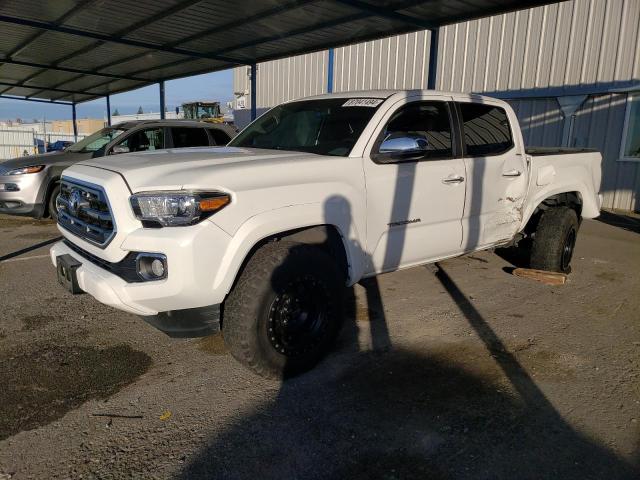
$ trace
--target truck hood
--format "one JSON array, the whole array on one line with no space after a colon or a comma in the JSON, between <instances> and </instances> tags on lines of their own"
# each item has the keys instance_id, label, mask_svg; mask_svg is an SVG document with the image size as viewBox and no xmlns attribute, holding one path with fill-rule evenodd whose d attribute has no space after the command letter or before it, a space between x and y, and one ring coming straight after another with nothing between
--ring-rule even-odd
<instances>
[{"instance_id":1,"label":"truck hood","mask_svg":"<svg viewBox=\"0 0 640 480\"><path fill-rule=\"evenodd\" d=\"M211 185L211 180L227 180L233 176L237 182L239 174L246 177L248 172L255 173L264 168L270 169L283 164L298 163L306 159L321 159L319 155L300 152L230 147L195 147L191 148L172 149L116 155L82 161L80 165L92 166L121 174L133 192L203 187L206 182L206 186L213 187L223 185ZM237 170L242 166L242 172Z\"/></svg>"}]
</instances>

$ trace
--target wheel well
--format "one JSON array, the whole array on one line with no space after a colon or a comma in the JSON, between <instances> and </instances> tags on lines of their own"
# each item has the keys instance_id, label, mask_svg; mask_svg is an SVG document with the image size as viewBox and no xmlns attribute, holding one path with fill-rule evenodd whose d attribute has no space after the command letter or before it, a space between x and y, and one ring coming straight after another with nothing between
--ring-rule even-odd
<instances>
[{"instance_id":1,"label":"wheel well","mask_svg":"<svg viewBox=\"0 0 640 480\"><path fill-rule=\"evenodd\" d=\"M538 205L528 222L525 228L525 234L529 235L536 230L540 219L543 213L550 208L556 208L562 206L567 206L575 211L580 221L583 203L579 192L563 192L546 198Z\"/></svg>"},{"instance_id":2,"label":"wheel well","mask_svg":"<svg viewBox=\"0 0 640 480\"><path fill-rule=\"evenodd\" d=\"M284 240L306 244L314 245L326 251L336 261L341 272L343 272L345 279L349 277L349 265L346 251L341 234L334 225L318 225L289 230L273 234L261 240L253 246L245 258L236 276L235 283L242 273L249 260L259 248L268 243L278 241Z\"/></svg>"},{"instance_id":3,"label":"wheel well","mask_svg":"<svg viewBox=\"0 0 640 480\"><path fill-rule=\"evenodd\" d=\"M344 274L345 279L349 278L349 265L346 250L340 233L334 225L318 225L289 230L273 234L261 240L254 245L244 259L236 275L231 289L233 289L244 270L248 262L257 250L267 243L285 240L317 246L327 252L331 257L335 259L341 272ZM221 308L221 322L224 322L224 302Z\"/></svg>"},{"instance_id":4,"label":"wheel well","mask_svg":"<svg viewBox=\"0 0 640 480\"><path fill-rule=\"evenodd\" d=\"M347 279L349 272L349 267L347 255L341 235L336 227L332 225L316 225L318 226L306 227L277 233L266 238L259 242L258 248L265 243L284 240L316 246L326 251L337 263L341 271Z\"/></svg>"},{"instance_id":5,"label":"wheel well","mask_svg":"<svg viewBox=\"0 0 640 480\"><path fill-rule=\"evenodd\" d=\"M55 186L60 183L60 178L54 178L49 181L43 201L44 205L43 216L50 215L49 208L49 203L50 197Z\"/></svg>"}]
</instances>

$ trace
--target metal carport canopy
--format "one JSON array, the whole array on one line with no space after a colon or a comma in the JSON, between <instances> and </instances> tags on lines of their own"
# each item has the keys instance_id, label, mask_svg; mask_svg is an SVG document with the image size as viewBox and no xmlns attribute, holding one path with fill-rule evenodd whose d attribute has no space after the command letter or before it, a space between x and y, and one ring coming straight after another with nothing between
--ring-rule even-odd
<instances>
[{"instance_id":1,"label":"metal carport canopy","mask_svg":"<svg viewBox=\"0 0 640 480\"><path fill-rule=\"evenodd\" d=\"M261 0L138 0L134 2L121 0L4 0L0 10L0 96L75 104L168 80L230 68L423 29L435 29L442 25L555 2L526 0L297 0L291 1Z\"/></svg>"}]
</instances>

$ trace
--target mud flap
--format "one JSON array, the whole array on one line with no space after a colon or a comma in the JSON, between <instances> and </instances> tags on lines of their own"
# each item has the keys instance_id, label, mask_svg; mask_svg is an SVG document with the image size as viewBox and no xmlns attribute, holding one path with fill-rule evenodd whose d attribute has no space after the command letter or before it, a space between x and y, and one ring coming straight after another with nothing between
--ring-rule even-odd
<instances>
[{"instance_id":1,"label":"mud flap","mask_svg":"<svg viewBox=\"0 0 640 480\"><path fill-rule=\"evenodd\" d=\"M211 305L211 306L163 312L150 316L139 316L143 320L171 337L178 338L202 337L214 334L220 332L220 305Z\"/></svg>"}]
</instances>

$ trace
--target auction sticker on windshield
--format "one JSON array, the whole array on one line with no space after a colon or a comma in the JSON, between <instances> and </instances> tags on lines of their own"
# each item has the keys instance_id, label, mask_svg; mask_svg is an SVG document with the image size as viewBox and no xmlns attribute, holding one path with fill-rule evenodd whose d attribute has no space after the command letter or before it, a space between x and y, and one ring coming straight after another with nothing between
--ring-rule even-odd
<instances>
[{"instance_id":1,"label":"auction sticker on windshield","mask_svg":"<svg viewBox=\"0 0 640 480\"><path fill-rule=\"evenodd\" d=\"M368 98L356 98L346 101L341 107L376 107L382 103L384 99Z\"/></svg>"}]
</instances>

